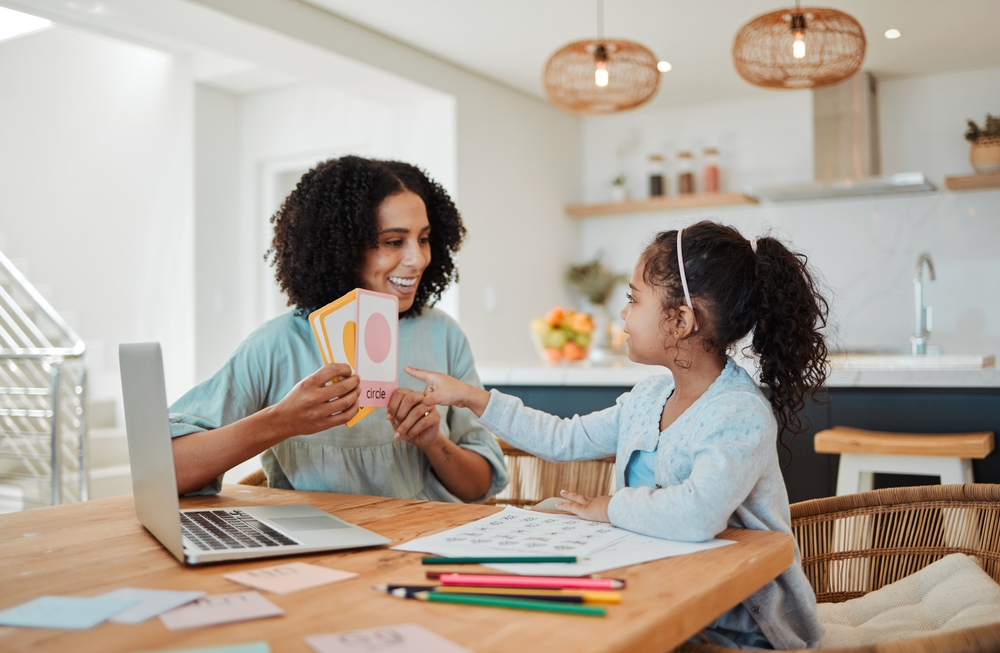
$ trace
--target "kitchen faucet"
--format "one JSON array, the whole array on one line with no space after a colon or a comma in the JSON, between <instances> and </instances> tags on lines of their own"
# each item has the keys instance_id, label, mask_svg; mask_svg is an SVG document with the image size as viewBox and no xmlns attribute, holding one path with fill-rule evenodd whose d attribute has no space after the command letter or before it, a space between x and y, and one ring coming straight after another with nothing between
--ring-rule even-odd
<instances>
[{"instance_id":1,"label":"kitchen faucet","mask_svg":"<svg viewBox=\"0 0 1000 653\"><path fill-rule=\"evenodd\" d=\"M926 344L932 328L932 311L930 306L923 306L923 266L926 261L931 281L935 281L935 272L932 260L928 252L922 252L918 257L915 276L913 281L915 304L915 328L914 335L910 337L911 345L911 354L916 355L926 354Z\"/></svg>"}]
</instances>

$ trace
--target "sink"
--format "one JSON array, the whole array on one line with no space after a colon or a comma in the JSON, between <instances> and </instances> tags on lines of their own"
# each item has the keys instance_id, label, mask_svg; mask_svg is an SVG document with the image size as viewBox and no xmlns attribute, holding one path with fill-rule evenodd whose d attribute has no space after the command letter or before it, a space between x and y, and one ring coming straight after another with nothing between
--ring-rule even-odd
<instances>
[{"instance_id":1,"label":"sink","mask_svg":"<svg viewBox=\"0 0 1000 653\"><path fill-rule=\"evenodd\" d=\"M974 370L995 367L995 355L969 354L928 354L924 355L847 352L831 353L828 358L832 370Z\"/></svg>"}]
</instances>

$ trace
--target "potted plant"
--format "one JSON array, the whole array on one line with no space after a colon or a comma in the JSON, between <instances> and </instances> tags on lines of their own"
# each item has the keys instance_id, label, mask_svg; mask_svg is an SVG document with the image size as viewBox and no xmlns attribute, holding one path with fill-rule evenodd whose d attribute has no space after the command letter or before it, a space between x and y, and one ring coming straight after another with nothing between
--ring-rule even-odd
<instances>
[{"instance_id":1,"label":"potted plant","mask_svg":"<svg viewBox=\"0 0 1000 653\"><path fill-rule=\"evenodd\" d=\"M612 200L616 202L623 202L629 199L629 194L625 176L620 174L611 182Z\"/></svg>"},{"instance_id":2,"label":"potted plant","mask_svg":"<svg viewBox=\"0 0 1000 653\"><path fill-rule=\"evenodd\" d=\"M974 121L968 120L969 127L964 137L972 143L970 153L970 161L977 174L984 174L1000 172L1000 117L994 117L987 113L984 129L980 129Z\"/></svg>"},{"instance_id":3,"label":"potted plant","mask_svg":"<svg viewBox=\"0 0 1000 653\"><path fill-rule=\"evenodd\" d=\"M609 355L610 351L610 336L611 318L606 305L617 285L628 281L628 275L613 272L603 264L599 256L592 261L579 265L570 266L566 274L566 279L569 284L584 295L594 307L594 326L592 350L592 358Z\"/></svg>"}]
</instances>

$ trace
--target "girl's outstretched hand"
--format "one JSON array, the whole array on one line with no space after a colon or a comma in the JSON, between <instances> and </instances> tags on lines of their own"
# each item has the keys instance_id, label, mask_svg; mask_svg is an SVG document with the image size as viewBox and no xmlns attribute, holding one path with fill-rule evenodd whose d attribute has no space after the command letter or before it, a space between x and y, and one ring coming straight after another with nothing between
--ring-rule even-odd
<instances>
[{"instance_id":1,"label":"girl's outstretched hand","mask_svg":"<svg viewBox=\"0 0 1000 653\"><path fill-rule=\"evenodd\" d=\"M410 375L426 383L426 387L423 392L423 403L427 406L441 405L462 407L471 409L480 418L486 408L490 398L489 392L465 383L447 375L404 366L404 370Z\"/></svg>"},{"instance_id":2,"label":"girl's outstretched hand","mask_svg":"<svg viewBox=\"0 0 1000 653\"><path fill-rule=\"evenodd\" d=\"M608 514L608 506L611 499L610 494L591 498L571 491L563 490L559 494L568 501L554 505L556 509L568 511L586 520L605 522L610 522Z\"/></svg>"}]
</instances>

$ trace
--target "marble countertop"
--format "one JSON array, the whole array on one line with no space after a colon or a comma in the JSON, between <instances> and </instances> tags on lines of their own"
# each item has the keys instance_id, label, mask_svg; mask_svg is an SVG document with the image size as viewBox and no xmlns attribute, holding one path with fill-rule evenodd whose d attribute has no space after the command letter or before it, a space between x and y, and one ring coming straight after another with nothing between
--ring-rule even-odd
<instances>
[{"instance_id":1,"label":"marble countertop","mask_svg":"<svg viewBox=\"0 0 1000 653\"><path fill-rule=\"evenodd\" d=\"M489 386L595 386L631 387L651 375L670 373L663 367L641 365L622 359L597 364L589 361L553 364L532 360L501 363L482 362L476 365L482 384ZM836 369L832 371L828 380L828 387L929 387L952 388L1000 388L1000 368L993 368L961 370L936 370ZM740 363L750 371L752 364Z\"/></svg>"}]
</instances>

